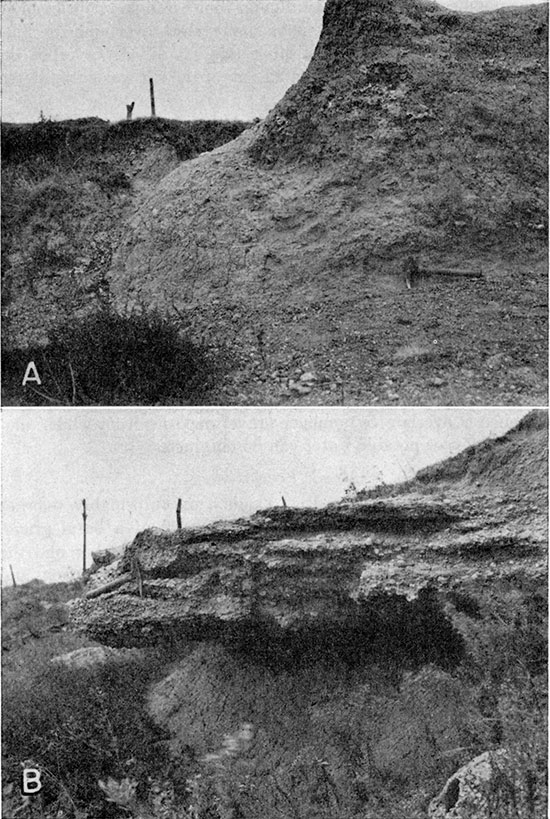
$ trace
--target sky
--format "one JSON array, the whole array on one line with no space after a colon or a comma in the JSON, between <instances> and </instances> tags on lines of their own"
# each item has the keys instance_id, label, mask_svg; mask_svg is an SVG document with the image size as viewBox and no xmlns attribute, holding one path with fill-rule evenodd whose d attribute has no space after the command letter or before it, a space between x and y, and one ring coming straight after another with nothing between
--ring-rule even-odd
<instances>
[{"instance_id":1,"label":"sky","mask_svg":"<svg viewBox=\"0 0 550 819\"><path fill-rule=\"evenodd\" d=\"M2 4L3 46L3 121L35 122L41 113L55 119L95 116L115 121L126 117L126 104L135 101L134 117L149 115L149 76L154 78L157 116L179 119L248 119L264 117L305 70L311 58L321 30L323 6L321 0L141 0L81 0L77 2L29 0Z\"/></svg>"},{"instance_id":2,"label":"sky","mask_svg":"<svg viewBox=\"0 0 550 819\"><path fill-rule=\"evenodd\" d=\"M82 567L82 498L87 499L87 550L120 549L140 531L151 526L174 529L177 499L181 497L183 527L254 514L256 510L280 504L282 494L289 506L319 506L340 499L352 481L359 488L406 480L420 468L445 458L487 437L499 435L515 425L528 410L524 408L287 408L132 408L3 408L2 415L2 582L10 585L9 563L21 584L35 577L48 581L77 577Z\"/></svg>"},{"instance_id":3,"label":"sky","mask_svg":"<svg viewBox=\"0 0 550 819\"><path fill-rule=\"evenodd\" d=\"M41 115L54 119L96 116L113 121L126 118L126 104L135 101L134 117L149 116L149 76L154 78L157 115L177 119L262 119L307 68L321 31L324 0L101 0L80 0L71 3L66 0L17 0L2 3L2 110L4 122L35 122ZM447 0L443 5L455 9L474 11L509 5L526 5L531 0Z\"/></svg>"}]
</instances>

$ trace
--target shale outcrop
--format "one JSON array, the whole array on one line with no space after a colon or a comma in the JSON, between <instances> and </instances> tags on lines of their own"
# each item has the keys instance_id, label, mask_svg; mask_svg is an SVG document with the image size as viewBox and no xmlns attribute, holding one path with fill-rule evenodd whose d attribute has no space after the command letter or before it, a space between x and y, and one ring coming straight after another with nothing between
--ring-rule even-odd
<instances>
[{"instance_id":1,"label":"shale outcrop","mask_svg":"<svg viewBox=\"0 0 550 819\"><path fill-rule=\"evenodd\" d=\"M143 645L168 634L190 640L235 639L250 631L277 634L328 634L338 630L368 633L370 623L380 628L380 612L399 610L406 621L424 610L443 625L446 611L459 600L463 606L489 585L496 590L502 585L534 590L543 586L546 576L546 478L547 420L545 412L533 412L505 436L485 442L420 474L414 481L350 501L332 504L322 509L278 507L261 511L249 518L170 532L152 529L139 533L120 558L91 577L85 596L71 604L73 624L101 642L114 645ZM518 484L513 478L523 472L530 478Z\"/></svg>"}]
</instances>

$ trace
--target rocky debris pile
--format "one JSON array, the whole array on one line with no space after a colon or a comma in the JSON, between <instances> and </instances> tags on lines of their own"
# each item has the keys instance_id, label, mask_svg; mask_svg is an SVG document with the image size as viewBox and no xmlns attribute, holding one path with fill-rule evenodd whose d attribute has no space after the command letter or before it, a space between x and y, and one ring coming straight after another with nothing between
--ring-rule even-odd
<instances>
[{"instance_id":1,"label":"rocky debris pile","mask_svg":"<svg viewBox=\"0 0 550 819\"><path fill-rule=\"evenodd\" d=\"M398 607L430 599L474 595L488 585L514 583L535 589L546 577L546 514L544 505L514 491L493 472L492 483L482 486L433 480L387 491L385 497L343 501L320 509L278 507L258 512L250 518L171 532L152 529L139 533L120 558L92 576L85 597L70 604L73 624L101 642L117 645L141 645L167 632L191 639L220 638L244 629L271 628L280 633L339 628L373 619L373 601L383 609L383 600L393 599ZM531 422L518 426L506 436L508 442L538 434L539 415ZM484 445L498 453L502 439ZM514 456L521 458L521 445Z\"/></svg>"}]
</instances>

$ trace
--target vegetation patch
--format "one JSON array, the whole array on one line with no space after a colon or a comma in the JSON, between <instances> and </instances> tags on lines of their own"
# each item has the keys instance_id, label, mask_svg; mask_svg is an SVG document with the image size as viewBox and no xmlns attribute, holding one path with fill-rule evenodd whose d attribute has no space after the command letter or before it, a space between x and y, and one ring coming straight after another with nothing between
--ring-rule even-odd
<instances>
[{"instance_id":1,"label":"vegetation patch","mask_svg":"<svg viewBox=\"0 0 550 819\"><path fill-rule=\"evenodd\" d=\"M223 646L216 642L179 645L148 652L144 657L87 670L53 666L49 659L86 642L79 634L55 634L6 652L3 664L3 758L4 816L38 819L113 819L124 816L136 819L258 819L426 819L429 802L459 768L482 753L505 747L514 777L501 776L490 802L498 819L535 819L546 816L546 661L547 622L545 589L510 587L477 595L474 607L449 603L454 632L461 635L462 651L444 668L426 653L413 664L408 652L396 642L398 632L382 630L389 611L380 610L378 652L361 651L360 641L350 646L356 661L344 662L342 646L330 651L331 634L324 645L308 646L307 635L302 635L303 658L296 650L283 662L265 661L254 648ZM80 590L77 585L34 583L4 591L4 621L9 628L20 627L22 611L47 603L61 603ZM42 771L43 791L25 804L18 789L22 765L35 766ZM427 599L426 614L411 624L406 640L430 642L437 614Z\"/></svg>"},{"instance_id":2,"label":"vegetation patch","mask_svg":"<svg viewBox=\"0 0 550 819\"><path fill-rule=\"evenodd\" d=\"M201 120L184 122L160 118L141 118L131 121L109 122L96 117L91 117L74 120L56 121L48 119L29 124L4 124L2 130L2 162L6 164L21 163L38 157L59 161L73 159L81 153L85 155L96 152L104 153L119 149L127 151L136 146L136 141L165 141L176 149L179 159L184 160L236 138L251 123L240 121Z\"/></svg>"},{"instance_id":3,"label":"vegetation patch","mask_svg":"<svg viewBox=\"0 0 550 819\"><path fill-rule=\"evenodd\" d=\"M45 405L182 404L203 403L216 379L218 366L206 348L182 335L176 322L154 312L120 316L108 308L89 316L62 324L52 331L47 345L5 351L3 355L3 386L8 398L19 404ZM29 362L34 362L41 384L32 381L22 384Z\"/></svg>"},{"instance_id":4,"label":"vegetation patch","mask_svg":"<svg viewBox=\"0 0 550 819\"><path fill-rule=\"evenodd\" d=\"M64 816L72 816L78 804L90 810L87 815L104 815L103 798L98 783L102 777L110 775L115 777L136 776L144 782L166 762L162 741L162 732L154 726L143 707L145 691L151 680L152 670L146 663L133 661L108 665L96 670L70 669L43 664L25 679L5 679L3 687L3 743L5 751L3 774L9 780L18 781L23 761L27 767L37 766L44 773L42 798L46 816L55 807Z\"/></svg>"}]
</instances>

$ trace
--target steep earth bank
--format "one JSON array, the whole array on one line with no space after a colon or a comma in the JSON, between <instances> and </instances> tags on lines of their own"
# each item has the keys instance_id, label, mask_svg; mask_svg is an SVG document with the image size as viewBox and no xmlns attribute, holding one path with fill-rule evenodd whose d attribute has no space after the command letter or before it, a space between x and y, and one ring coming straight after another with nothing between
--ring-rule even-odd
<instances>
[{"instance_id":1,"label":"steep earth bank","mask_svg":"<svg viewBox=\"0 0 550 819\"><path fill-rule=\"evenodd\" d=\"M110 272L115 301L123 307L135 301L171 305L234 345L236 366L222 395L230 403L519 403L545 401L546 299L546 207L547 9L541 5L473 15L453 12L435 4L405 0L327 0L322 35L308 70L265 120L230 143L168 174L133 220ZM402 269L411 254L422 269L449 268L483 272L484 278L420 277L411 291L406 288ZM311 392L295 390L288 380L312 368L319 377Z\"/></svg>"}]
</instances>

